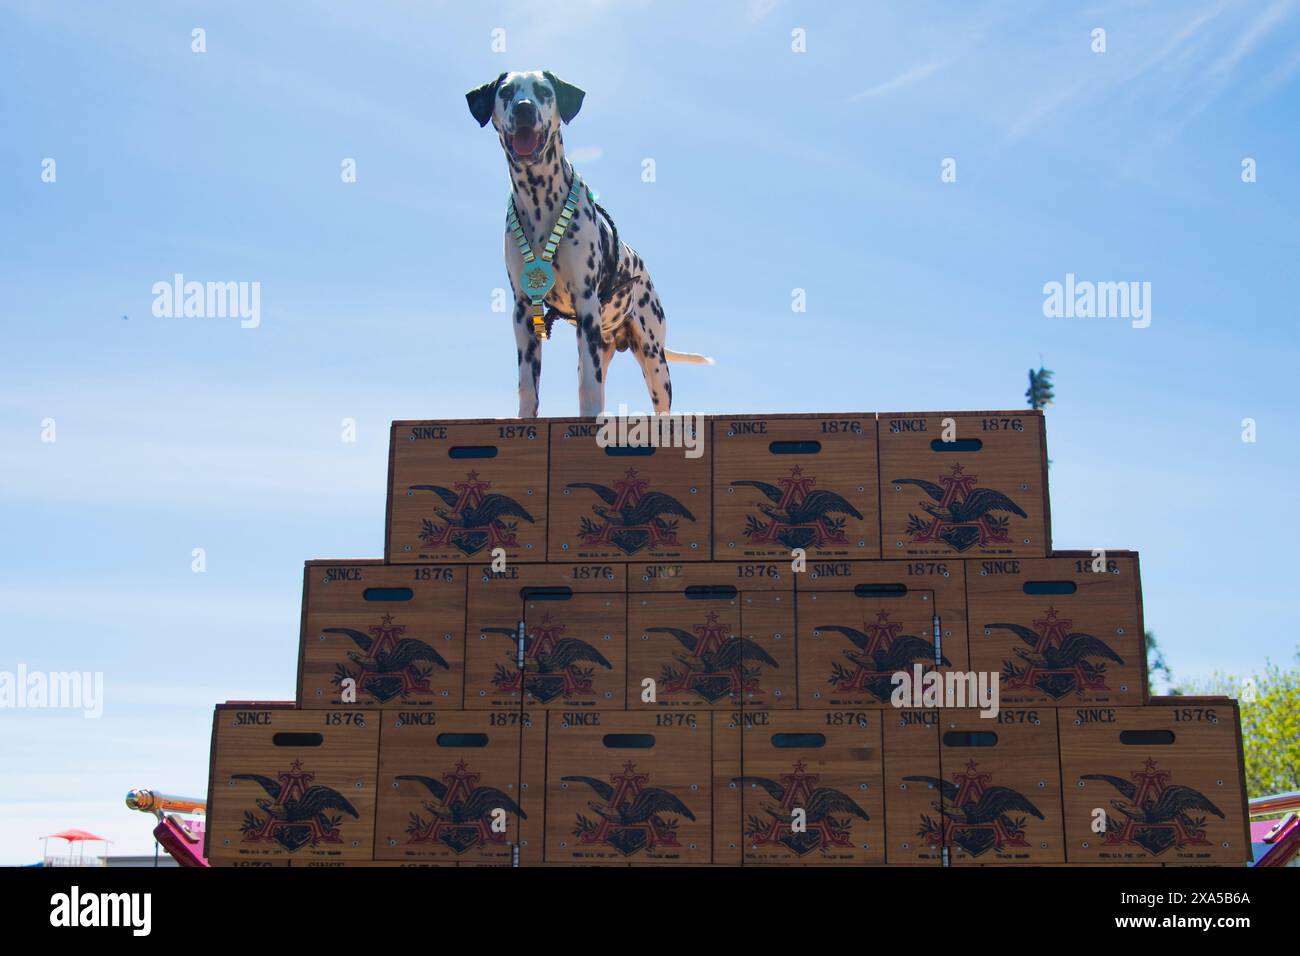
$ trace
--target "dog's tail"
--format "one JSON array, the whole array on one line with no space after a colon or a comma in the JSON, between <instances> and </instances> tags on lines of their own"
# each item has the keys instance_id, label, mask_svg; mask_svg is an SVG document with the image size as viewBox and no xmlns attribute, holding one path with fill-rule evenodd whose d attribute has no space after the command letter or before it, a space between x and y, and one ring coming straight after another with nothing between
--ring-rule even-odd
<instances>
[{"instance_id":1,"label":"dog's tail","mask_svg":"<svg viewBox=\"0 0 1300 956\"><path fill-rule=\"evenodd\" d=\"M669 362L678 362L692 364L714 365L715 362L713 358L700 354L695 353L679 352L665 348L664 351L665 356Z\"/></svg>"}]
</instances>

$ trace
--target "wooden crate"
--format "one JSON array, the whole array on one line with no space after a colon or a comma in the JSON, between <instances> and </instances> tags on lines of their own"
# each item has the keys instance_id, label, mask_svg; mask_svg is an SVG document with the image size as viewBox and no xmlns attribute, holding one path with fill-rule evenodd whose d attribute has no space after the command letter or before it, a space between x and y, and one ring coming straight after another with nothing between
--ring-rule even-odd
<instances>
[{"instance_id":1,"label":"wooden crate","mask_svg":"<svg viewBox=\"0 0 1300 956\"><path fill-rule=\"evenodd\" d=\"M709 455L687 459L683 449L662 447L599 447L596 438L599 428L591 419L556 419L551 425L548 559L553 562L654 560L659 559L702 561L710 559L711 496Z\"/></svg>"},{"instance_id":2,"label":"wooden crate","mask_svg":"<svg viewBox=\"0 0 1300 956\"><path fill-rule=\"evenodd\" d=\"M613 563L509 564L504 572L493 572L489 566L476 566L471 569L468 594L465 706L470 709L511 709L545 707L623 707L626 678L625 566ZM525 623L525 674L521 680L518 664L518 626Z\"/></svg>"},{"instance_id":3,"label":"wooden crate","mask_svg":"<svg viewBox=\"0 0 1300 956\"><path fill-rule=\"evenodd\" d=\"M942 844L931 831L931 824L938 822L939 814L935 807L941 800L939 741L942 712L938 710L903 710L890 708L880 712L883 728L883 775L885 800L886 862L891 865L916 865L941 866L943 861Z\"/></svg>"},{"instance_id":4,"label":"wooden crate","mask_svg":"<svg viewBox=\"0 0 1300 956\"><path fill-rule=\"evenodd\" d=\"M713 851L711 862L677 863L674 866L739 866L742 862L742 804L741 787L738 781L741 775L741 711L728 714L718 712L712 713L712 794L711 815L713 823ZM654 860L637 862L638 858L633 856L630 867L657 866L662 865ZM682 719L699 721L695 715L676 714L659 719L676 721ZM707 720L710 715L702 715Z\"/></svg>"},{"instance_id":5,"label":"wooden crate","mask_svg":"<svg viewBox=\"0 0 1300 956\"><path fill-rule=\"evenodd\" d=\"M209 768L206 805L210 813L214 803L218 730L221 726L220 711L224 709L257 712L276 710L292 711L297 709L296 701L232 700L216 706L209 745ZM220 867L275 866L288 866L288 858L254 857L242 857L235 854L238 846L233 843L224 844L211 838L210 816L205 819L203 834L203 854L211 866Z\"/></svg>"},{"instance_id":6,"label":"wooden crate","mask_svg":"<svg viewBox=\"0 0 1300 956\"><path fill-rule=\"evenodd\" d=\"M714 528L713 555L716 560L779 559L789 562L793 549L803 549L808 559L879 558L879 504L876 423L874 414L839 415L785 415L720 417L712 419Z\"/></svg>"},{"instance_id":7,"label":"wooden crate","mask_svg":"<svg viewBox=\"0 0 1300 956\"><path fill-rule=\"evenodd\" d=\"M380 712L376 710L298 710L286 705L247 702L218 705L214 716L205 855L210 859L352 861L372 859Z\"/></svg>"},{"instance_id":8,"label":"wooden crate","mask_svg":"<svg viewBox=\"0 0 1300 956\"><path fill-rule=\"evenodd\" d=\"M998 863L980 864L980 866L991 868L1026 866L1034 868L1065 868L1069 869L1110 868L1115 864L1067 863L1036 863L1032 864ZM1126 868L1130 866L1147 867L1160 867L1162 864L1136 863L1134 864L1126 864Z\"/></svg>"},{"instance_id":9,"label":"wooden crate","mask_svg":"<svg viewBox=\"0 0 1300 956\"><path fill-rule=\"evenodd\" d=\"M378 860L511 865L513 852L520 840L520 826L529 814L520 802L520 766L524 717L520 710L505 714L479 711L414 711L384 710L380 741L379 780L374 857Z\"/></svg>"},{"instance_id":10,"label":"wooden crate","mask_svg":"<svg viewBox=\"0 0 1300 956\"><path fill-rule=\"evenodd\" d=\"M1116 708L1087 706L1060 709L1060 741L1068 861L1075 863L1243 864L1252 858L1237 703L1229 699L1190 699L1185 703Z\"/></svg>"},{"instance_id":11,"label":"wooden crate","mask_svg":"<svg viewBox=\"0 0 1300 956\"><path fill-rule=\"evenodd\" d=\"M712 714L700 712L693 721L681 713L630 713L618 711L546 712L547 730L544 861L550 863L593 863L626 865L631 863L692 864L713 862L713 807Z\"/></svg>"},{"instance_id":12,"label":"wooden crate","mask_svg":"<svg viewBox=\"0 0 1300 956\"><path fill-rule=\"evenodd\" d=\"M536 421L402 421L391 424L389 483L385 558L392 563L447 562L464 563L488 561L496 548L503 549L509 560L544 560L547 530L547 423Z\"/></svg>"},{"instance_id":13,"label":"wooden crate","mask_svg":"<svg viewBox=\"0 0 1300 956\"><path fill-rule=\"evenodd\" d=\"M949 558L1005 555L1044 556L1050 553L1050 521L1047 489L1045 438L1041 412L949 412L881 414L878 418L880 463L882 558L940 556Z\"/></svg>"},{"instance_id":14,"label":"wooden crate","mask_svg":"<svg viewBox=\"0 0 1300 956\"><path fill-rule=\"evenodd\" d=\"M431 566L387 565L375 560L355 561L308 561L305 566L297 699L302 708L355 707L416 707L459 708L462 703L464 680L466 567L457 565ZM347 686L355 692L352 701L344 699Z\"/></svg>"},{"instance_id":15,"label":"wooden crate","mask_svg":"<svg viewBox=\"0 0 1300 956\"><path fill-rule=\"evenodd\" d=\"M623 708L626 703L626 595L608 592L536 591L526 594L523 620L526 640L523 707L560 709Z\"/></svg>"},{"instance_id":16,"label":"wooden crate","mask_svg":"<svg viewBox=\"0 0 1300 956\"><path fill-rule=\"evenodd\" d=\"M356 861L338 860L306 860L287 864L295 867L320 868L411 868L420 867L453 868L461 864L433 861L406 861L360 860Z\"/></svg>"},{"instance_id":17,"label":"wooden crate","mask_svg":"<svg viewBox=\"0 0 1300 956\"><path fill-rule=\"evenodd\" d=\"M546 710L528 711L521 711L522 719L519 802L526 815L520 822L520 847L519 862L521 866L543 865L546 830L546 777L548 758L548 719Z\"/></svg>"},{"instance_id":18,"label":"wooden crate","mask_svg":"<svg viewBox=\"0 0 1300 956\"><path fill-rule=\"evenodd\" d=\"M793 582L788 563L682 563L676 564L629 565L627 707L631 710L649 706L665 710L733 710L743 707L795 709L797 702L797 680ZM647 703L643 700L647 679L655 682L655 702Z\"/></svg>"},{"instance_id":19,"label":"wooden crate","mask_svg":"<svg viewBox=\"0 0 1300 956\"><path fill-rule=\"evenodd\" d=\"M1056 711L1049 707L1034 709L1002 709L996 718L983 718L975 711L941 711L939 802L943 813L933 809L920 824L932 846L947 846L950 865L1002 863L1063 863L1062 809Z\"/></svg>"},{"instance_id":20,"label":"wooden crate","mask_svg":"<svg viewBox=\"0 0 1300 956\"><path fill-rule=\"evenodd\" d=\"M216 868L278 867L290 867L290 861L286 859L262 859L230 858L217 857L208 860L209 866Z\"/></svg>"},{"instance_id":21,"label":"wooden crate","mask_svg":"<svg viewBox=\"0 0 1300 956\"><path fill-rule=\"evenodd\" d=\"M741 836L745 863L794 865L881 864L886 860L881 710L782 711L744 709L741 762L742 824ZM796 810L803 810L803 831L795 831Z\"/></svg>"},{"instance_id":22,"label":"wooden crate","mask_svg":"<svg viewBox=\"0 0 1300 956\"><path fill-rule=\"evenodd\" d=\"M712 803L713 837L713 864L737 866L743 863L743 815L744 807L743 790L739 780L743 773L742 754L743 724L746 711L742 708L728 712L714 712L712 716L713 732L711 761L713 777Z\"/></svg>"},{"instance_id":23,"label":"wooden crate","mask_svg":"<svg viewBox=\"0 0 1300 956\"><path fill-rule=\"evenodd\" d=\"M936 669L936 627L938 635L938 670L968 670L965 569L962 561L810 562L805 573L796 576L799 672L799 706L805 708L890 706L895 672L913 673L918 663L926 671Z\"/></svg>"},{"instance_id":24,"label":"wooden crate","mask_svg":"<svg viewBox=\"0 0 1300 956\"><path fill-rule=\"evenodd\" d=\"M1068 705L1087 702L1114 705L1142 705L1147 695L1146 660L1137 553L1116 551L1097 558L1090 552L1062 552L1048 559L988 559L967 561L967 580L971 665L974 670L1000 673L1001 705Z\"/></svg>"}]
</instances>

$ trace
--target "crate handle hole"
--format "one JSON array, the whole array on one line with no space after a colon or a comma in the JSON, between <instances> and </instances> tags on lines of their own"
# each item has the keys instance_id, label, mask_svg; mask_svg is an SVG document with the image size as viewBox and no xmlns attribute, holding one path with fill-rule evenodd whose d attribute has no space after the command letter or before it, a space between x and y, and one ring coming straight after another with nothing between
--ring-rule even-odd
<instances>
[{"instance_id":1,"label":"crate handle hole","mask_svg":"<svg viewBox=\"0 0 1300 956\"><path fill-rule=\"evenodd\" d=\"M904 584L899 583L887 584L863 583L855 586L853 592L856 597L863 598L875 598L902 597L908 595L908 587Z\"/></svg>"},{"instance_id":2,"label":"crate handle hole","mask_svg":"<svg viewBox=\"0 0 1300 956\"><path fill-rule=\"evenodd\" d=\"M413 600L414 591L408 587L395 587L389 588L379 587L367 588L363 591L363 600L370 602L403 602Z\"/></svg>"},{"instance_id":3,"label":"crate handle hole","mask_svg":"<svg viewBox=\"0 0 1300 956\"><path fill-rule=\"evenodd\" d=\"M807 749L824 747L826 743L826 736L821 733L774 733L771 738L772 745L777 748L792 748Z\"/></svg>"},{"instance_id":4,"label":"crate handle hole","mask_svg":"<svg viewBox=\"0 0 1300 956\"><path fill-rule=\"evenodd\" d=\"M1133 746L1165 746L1172 745L1175 741L1175 734L1169 730L1127 730L1120 733L1119 737L1121 744Z\"/></svg>"},{"instance_id":5,"label":"crate handle hole","mask_svg":"<svg viewBox=\"0 0 1300 956\"><path fill-rule=\"evenodd\" d=\"M1024 594L1032 596L1048 596L1071 595L1077 592L1077 585L1074 581L1062 580L1056 581L1026 581L1022 588Z\"/></svg>"},{"instance_id":6,"label":"crate handle hole","mask_svg":"<svg viewBox=\"0 0 1300 956\"><path fill-rule=\"evenodd\" d=\"M279 747L317 747L322 745L324 741L323 735L317 732L277 732L272 737L272 745Z\"/></svg>"},{"instance_id":7,"label":"crate handle hole","mask_svg":"<svg viewBox=\"0 0 1300 956\"><path fill-rule=\"evenodd\" d=\"M561 601L570 600L573 596L573 589L567 586L533 586L520 588L521 598L526 601L532 600L537 601Z\"/></svg>"},{"instance_id":8,"label":"crate handle hole","mask_svg":"<svg viewBox=\"0 0 1300 956\"><path fill-rule=\"evenodd\" d=\"M730 585L693 585L687 587L684 592L687 598L693 600L724 600L735 599L738 594L737 587Z\"/></svg>"},{"instance_id":9,"label":"crate handle hole","mask_svg":"<svg viewBox=\"0 0 1300 956\"><path fill-rule=\"evenodd\" d=\"M452 459L462 460L467 459L491 459L497 456L499 449L495 446L487 445L485 446L452 446L448 451L448 456Z\"/></svg>"},{"instance_id":10,"label":"crate handle hole","mask_svg":"<svg viewBox=\"0 0 1300 956\"><path fill-rule=\"evenodd\" d=\"M774 441L769 444L770 453L780 455L802 455L819 453L822 447L820 442L815 440L794 440L790 441Z\"/></svg>"},{"instance_id":11,"label":"crate handle hole","mask_svg":"<svg viewBox=\"0 0 1300 956\"><path fill-rule=\"evenodd\" d=\"M948 731L943 734L943 745L951 747L991 747L996 745L998 738L996 732L986 731Z\"/></svg>"}]
</instances>

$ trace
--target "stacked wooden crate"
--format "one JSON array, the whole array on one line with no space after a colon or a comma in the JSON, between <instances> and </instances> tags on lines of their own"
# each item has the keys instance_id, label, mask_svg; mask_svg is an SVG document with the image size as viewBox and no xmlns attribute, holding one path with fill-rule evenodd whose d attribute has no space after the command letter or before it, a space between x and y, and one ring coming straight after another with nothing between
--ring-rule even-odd
<instances>
[{"instance_id":1,"label":"stacked wooden crate","mask_svg":"<svg viewBox=\"0 0 1300 956\"><path fill-rule=\"evenodd\" d=\"M682 448L606 445L592 420L394 422L392 432L385 559L306 562L296 702L221 704L214 719L207 850L214 865L528 865L887 864L915 865L1243 863L1249 856L1238 716L1233 700L1148 700L1138 559L1131 551L1051 551L1043 416L1029 412L723 416L700 422L692 456ZM895 707L896 674L937 675L953 689L997 675L997 716L926 696L924 679Z\"/></svg>"}]
</instances>

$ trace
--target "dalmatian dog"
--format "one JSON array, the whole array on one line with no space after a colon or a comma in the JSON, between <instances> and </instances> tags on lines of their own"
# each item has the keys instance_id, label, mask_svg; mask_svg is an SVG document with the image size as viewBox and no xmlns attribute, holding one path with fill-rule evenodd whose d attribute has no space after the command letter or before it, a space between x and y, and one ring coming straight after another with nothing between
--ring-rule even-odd
<instances>
[{"instance_id":1,"label":"dalmatian dog","mask_svg":"<svg viewBox=\"0 0 1300 956\"><path fill-rule=\"evenodd\" d=\"M606 373L615 351L630 351L639 362L655 414L670 412L672 393L668 361L713 364L706 356L669 350L665 344L665 314L642 258L620 238L611 218L582 187L576 212L554 255L555 284L546 297L546 328L558 317L575 325L578 347L579 411L584 418L603 413ZM507 160L518 222L535 256L540 257L573 185L575 170L565 156L562 130L579 112L585 92L548 72L508 72L466 94L470 111L481 127L494 125ZM514 294L513 325L517 349L519 417L538 416L542 337L534 328L528 296L520 288L524 257L508 225L505 237L506 264Z\"/></svg>"}]
</instances>

